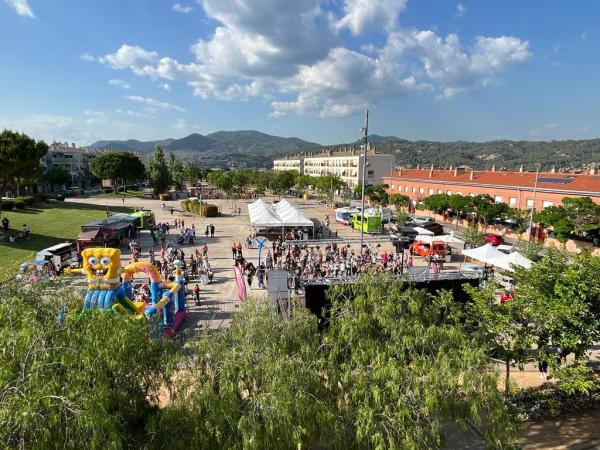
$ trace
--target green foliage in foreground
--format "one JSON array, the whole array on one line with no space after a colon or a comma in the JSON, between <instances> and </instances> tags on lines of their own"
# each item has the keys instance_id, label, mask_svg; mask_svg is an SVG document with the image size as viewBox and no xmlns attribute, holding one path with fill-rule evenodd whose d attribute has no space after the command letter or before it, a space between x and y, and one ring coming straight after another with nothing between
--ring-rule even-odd
<instances>
[{"instance_id":1,"label":"green foliage in foreground","mask_svg":"<svg viewBox=\"0 0 600 450\"><path fill-rule=\"evenodd\" d=\"M177 439L157 434L157 439L166 438L162 445L178 443L184 448L211 448L284 449L326 445L335 448L389 448L416 449L441 447L443 440L443 426L464 426L469 419L483 429L486 442L492 446L506 446L516 429L496 388L496 374L489 372L487 353L452 320L452 301L445 297L433 299L419 292L402 292L400 285L389 280L365 278L354 289L355 300L344 302L349 291L334 290L333 311L329 325L321 334L316 333L316 319L304 310L296 310L288 322L275 315L267 303L250 301L236 318L231 328L220 334L205 336L195 344L195 358L185 370L187 382L180 382L175 402L161 417L157 428L172 430Z\"/></svg>"},{"instance_id":2,"label":"green foliage in foreground","mask_svg":"<svg viewBox=\"0 0 600 450\"><path fill-rule=\"evenodd\" d=\"M314 447L376 449L390 448L403 449L440 448L447 427L464 426L469 420L481 428L488 446L506 447L517 429L498 391L496 374L489 371L487 354L475 337L465 333L448 294L434 299L418 291L405 291L390 279L365 277L350 291L340 288L332 290L333 307L328 327L318 331L316 318L304 309L296 309L288 321L273 312L268 301L249 300L235 318L231 327L218 333L202 334L188 345L189 357L180 359L173 377L173 350L169 341L151 339L143 324L110 314L69 314L60 323L55 320L57 309L66 304L74 312L79 297L64 289L10 285L0 289L0 441L9 447L36 448L60 447L119 448L281 449ZM171 378L177 384L168 406L157 408L157 393Z\"/></svg>"},{"instance_id":3,"label":"green foliage in foreground","mask_svg":"<svg viewBox=\"0 0 600 450\"><path fill-rule=\"evenodd\" d=\"M0 289L0 443L9 448L106 448L142 447L148 434L145 426L150 417L157 413L156 396L159 387L167 378L170 354L168 341L151 339L146 328L140 322L126 320L121 316L105 313L79 315L80 298L75 292L38 285L25 289L17 284L11 284ZM71 312L60 322L55 319L61 306L67 306Z\"/></svg>"}]
</instances>

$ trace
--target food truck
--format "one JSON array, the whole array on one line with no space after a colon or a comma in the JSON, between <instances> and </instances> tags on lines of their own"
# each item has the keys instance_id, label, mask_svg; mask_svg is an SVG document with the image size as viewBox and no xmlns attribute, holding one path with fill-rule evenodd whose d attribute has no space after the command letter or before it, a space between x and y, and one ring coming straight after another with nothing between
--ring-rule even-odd
<instances>
[{"instance_id":1,"label":"food truck","mask_svg":"<svg viewBox=\"0 0 600 450\"><path fill-rule=\"evenodd\" d=\"M364 217L360 212L352 214L352 225L355 230L360 230L362 225L363 232L368 233L377 233L381 232L382 224L382 220L380 215L375 215L369 214L365 212Z\"/></svg>"},{"instance_id":2,"label":"food truck","mask_svg":"<svg viewBox=\"0 0 600 450\"><path fill-rule=\"evenodd\" d=\"M37 266L41 266L50 263L58 270L65 268L77 263L77 249L74 243L70 242L64 242L42 250L37 253L35 259L34 264Z\"/></svg>"}]
</instances>

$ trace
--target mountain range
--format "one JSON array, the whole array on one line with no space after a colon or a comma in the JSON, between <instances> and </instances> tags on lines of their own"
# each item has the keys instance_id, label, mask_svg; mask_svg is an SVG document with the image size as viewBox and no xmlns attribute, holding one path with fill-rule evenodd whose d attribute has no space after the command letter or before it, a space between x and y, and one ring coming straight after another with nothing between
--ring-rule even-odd
<instances>
[{"instance_id":1,"label":"mountain range","mask_svg":"<svg viewBox=\"0 0 600 450\"><path fill-rule=\"evenodd\" d=\"M549 170L554 166L557 170L584 169L600 162L600 139L553 141L523 141L499 140L484 142L457 141L453 142L419 141L411 141L392 136L369 135L368 141L376 147L378 152L396 154L396 164L403 167L428 166L466 165L476 169L490 168L494 164L496 168L517 169L522 165L530 170L538 163L542 163L542 170ZM271 168L273 158L287 154L320 150L324 148L320 144L293 137L288 138L271 135L252 130L221 131L205 135L194 133L180 139L170 139L151 141L125 140L105 140L96 142L90 146L94 149L105 149L151 153L156 145L161 145L166 152L172 152L182 159L193 161L205 166L224 167L241 165L258 168ZM354 142L326 147L331 148L347 145L359 146L364 142L360 139Z\"/></svg>"},{"instance_id":2,"label":"mountain range","mask_svg":"<svg viewBox=\"0 0 600 450\"><path fill-rule=\"evenodd\" d=\"M96 142L89 147L96 149L105 149L125 151L136 151L144 153L151 153L157 145L161 145L165 152L172 152L177 156L183 159L199 162L204 165L225 166L232 164L245 164L250 167L270 167L274 156L290 153L295 153L312 149L319 148L320 144L310 142L297 138L288 138L271 135L252 130L242 130L240 131L221 131L205 135L194 133L180 139L170 139L151 141L127 140L104 140Z\"/></svg>"}]
</instances>

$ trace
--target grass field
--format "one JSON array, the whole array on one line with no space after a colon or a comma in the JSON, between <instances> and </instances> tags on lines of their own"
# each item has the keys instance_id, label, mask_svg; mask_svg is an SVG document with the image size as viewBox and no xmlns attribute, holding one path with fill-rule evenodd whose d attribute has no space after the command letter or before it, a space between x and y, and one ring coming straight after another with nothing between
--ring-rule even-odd
<instances>
[{"instance_id":1,"label":"grass field","mask_svg":"<svg viewBox=\"0 0 600 450\"><path fill-rule=\"evenodd\" d=\"M123 198L121 197L130 198L143 198L144 194L143 195L143 191L128 190L124 192L114 193L105 193L99 194L92 196L95 198Z\"/></svg>"},{"instance_id":2,"label":"grass field","mask_svg":"<svg viewBox=\"0 0 600 450\"><path fill-rule=\"evenodd\" d=\"M37 251L62 242L73 239L78 235L81 225L91 221L105 218L106 206L97 205L61 202L53 202L22 210L2 211L2 218L8 217L11 229L21 230L23 224L27 224L31 231L30 239L20 240L13 244L6 241L0 241L0 280L4 279L15 271L22 262L29 261L33 259ZM111 212L131 212L133 208L121 207L110 207Z\"/></svg>"}]
</instances>

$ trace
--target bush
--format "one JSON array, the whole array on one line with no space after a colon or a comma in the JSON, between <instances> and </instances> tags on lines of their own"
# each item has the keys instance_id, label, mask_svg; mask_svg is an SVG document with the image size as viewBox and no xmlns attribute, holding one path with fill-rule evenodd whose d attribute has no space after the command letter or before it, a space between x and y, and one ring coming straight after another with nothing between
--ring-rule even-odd
<instances>
[{"instance_id":1,"label":"bush","mask_svg":"<svg viewBox=\"0 0 600 450\"><path fill-rule=\"evenodd\" d=\"M32 206L36 203L36 199L32 196L22 196L24 197L19 197L24 201L27 206Z\"/></svg>"},{"instance_id":2,"label":"bush","mask_svg":"<svg viewBox=\"0 0 600 450\"><path fill-rule=\"evenodd\" d=\"M550 417L556 417L562 414L600 408L600 385L595 385L587 394L581 393L576 393L570 394L561 389L559 385L545 385L538 388L532 388L520 390L510 396L507 400L515 410L518 416L522 420L538 421Z\"/></svg>"},{"instance_id":3,"label":"bush","mask_svg":"<svg viewBox=\"0 0 600 450\"><path fill-rule=\"evenodd\" d=\"M219 214L218 208L215 204L202 203L202 215L205 217L217 217Z\"/></svg>"},{"instance_id":4,"label":"bush","mask_svg":"<svg viewBox=\"0 0 600 450\"><path fill-rule=\"evenodd\" d=\"M24 200L21 198L16 197L14 201L14 206L15 204L16 209L23 210L26 208L26 204Z\"/></svg>"},{"instance_id":5,"label":"bush","mask_svg":"<svg viewBox=\"0 0 600 450\"><path fill-rule=\"evenodd\" d=\"M167 201L171 200L171 198L170 194L166 193L161 193L163 194L159 194L159 199L162 201Z\"/></svg>"},{"instance_id":6,"label":"bush","mask_svg":"<svg viewBox=\"0 0 600 450\"><path fill-rule=\"evenodd\" d=\"M43 203L48 201L48 196L44 194L34 194L33 198L34 202L34 204L37 203Z\"/></svg>"},{"instance_id":7,"label":"bush","mask_svg":"<svg viewBox=\"0 0 600 450\"><path fill-rule=\"evenodd\" d=\"M13 200L2 200L1 205L1 209L6 211L10 211L14 209L15 207L15 201Z\"/></svg>"},{"instance_id":8,"label":"bush","mask_svg":"<svg viewBox=\"0 0 600 450\"><path fill-rule=\"evenodd\" d=\"M123 187L118 187L117 190L117 192L124 192L127 190Z\"/></svg>"},{"instance_id":9,"label":"bush","mask_svg":"<svg viewBox=\"0 0 600 450\"><path fill-rule=\"evenodd\" d=\"M113 193L113 189L111 188L103 188L102 190L104 194L108 194Z\"/></svg>"}]
</instances>

